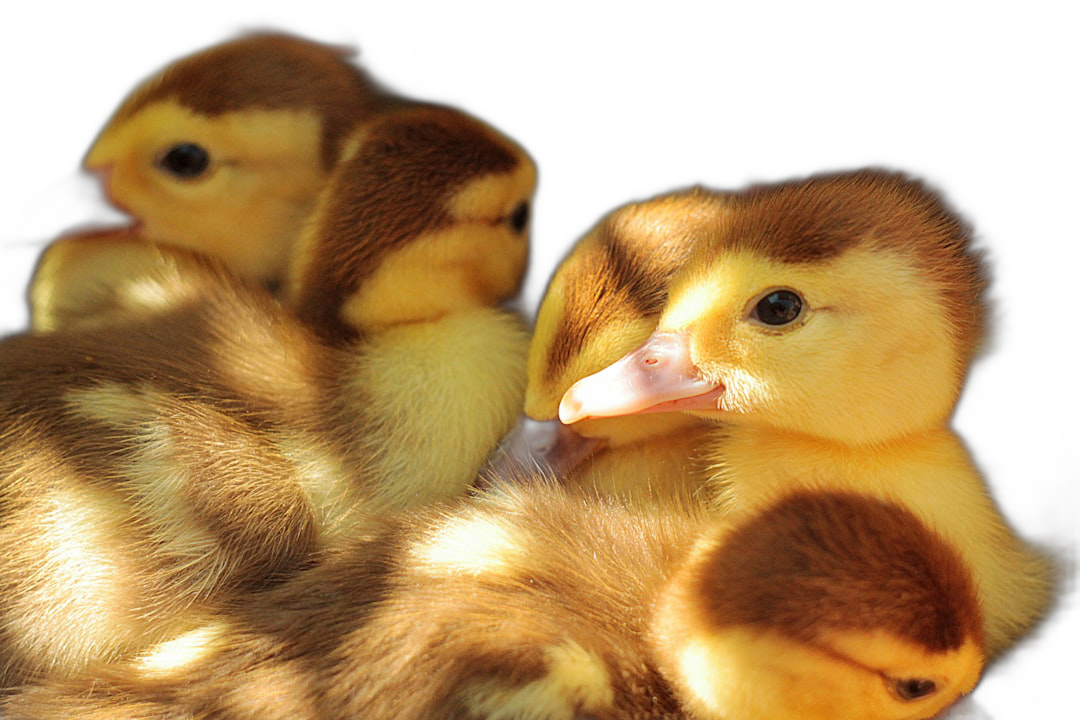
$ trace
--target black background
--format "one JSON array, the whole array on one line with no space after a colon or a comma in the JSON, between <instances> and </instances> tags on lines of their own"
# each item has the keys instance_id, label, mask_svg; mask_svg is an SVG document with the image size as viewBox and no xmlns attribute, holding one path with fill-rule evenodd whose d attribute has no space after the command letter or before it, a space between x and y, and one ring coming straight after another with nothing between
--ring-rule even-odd
<instances>
[{"instance_id":1,"label":"black background","mask_svg":"<svg viewBox=\"0 0 1080 720\"><path fill-rule=\"evenodd\" d=\"M25 288L43 241L79 216L65 191L81 157L110 111L135 81L172 58L251 27L284 27L321 39L359 43L366 66L400 92L471 110L522 142L535 155L541 175L529 296L536 301L559 256L610 207L694 182L729 187L832 169L881 164L933 179L972 220L996 263L1000 323L999 352L975 372L956 422L993 480L998 499L1023 531L1072 547L1077 541L1075 367L1065 343L1077 327L1071 296L1077 294L1074 251L1076 113L1066 106L1076 94L1076 72L1054 30L1064 19L1010 16L995 24L942 26L942 18L844 18L830 31L789 16L710 19L669 9L663 17L614 18L587 26L565 14L551 28L524 14L429 17L417 9L387 14L299 11L281 15L196 15L190 9L164 5L156 18L86 16L9 27L4 53L4 105L10 230L3 233L2 331L26 326ZM986 676L975 697L996 718L1055 717L1054 707L1069 708L1077 667L1076 594L1042 637Z\"/></svg>"}]
</instances>

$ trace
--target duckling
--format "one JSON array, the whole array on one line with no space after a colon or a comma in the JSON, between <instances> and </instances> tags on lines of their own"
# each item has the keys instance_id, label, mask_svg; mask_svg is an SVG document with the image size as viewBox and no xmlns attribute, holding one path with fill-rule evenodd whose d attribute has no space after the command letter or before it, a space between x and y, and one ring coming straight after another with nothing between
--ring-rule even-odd
<instances>
[{"instance_id":1,"label":"duckling","mask_svg":"<svg viewBox=\"0 0 1080 720\"><path fill-rule=\"evenodd\" d=\"M274 286L283 280L293 245L358 123L400 102L349 61L350 51L279 33L257 33L220 44L176 61L140 85L118 108L85 155L84 168L101 175L109 201L132 216L144 240L202 251L220 258L236 272Z\"/></svg>"},{"instance_id":2,"label":"duckling","mask_svg":"<svg viewBox=\"0 0 1080 720\"><path fill-rule=\"evenodd\" d=\"M559 418L571 424L584 419L677 411L723 423L710 442L706 457L712 468L713 507L733 519L752 516L786 496L794 485L832 492L857 492L902 505L951 545L971 568L982 611L988 657L996 657L1032 627L1051 604L1055 571L1051 559L1015 536L990 497L983 480L959 438L948 426L966 371L984 336L986 272L965 224L927 187L900 174L867 169L754 188L738 193L717 193L710 205L714 219L671 284L655 333L638 349L570 388L560 402Z\"/></svg>"},{"instance_id":3,"label":"duckling","mask_svg":"<svg viewBox=\"0 0 1080 720\"><path fill-rule=\"evenodd\" d=\"M6 718L351 718L530 718L535 720L653 718L748 720L929 718L975 686L981 665L979 608L969 574L953 550L903 506L851 493L795 493L739 525L716 520L701 504L627 503L577 487L534 480L496 485L480 496L394 519L379 532L279 587L125 662L97 668L85 677L25 689L3 705Z\"/></svg>"},{"instance_id":4,"label":"duckling","mask_svg":"<svg viewBox=\"0 0 1080 720\"><path fill-rule=\"evenodd\" d=\"M485 457L517 417L522 402L527 333L517 315L494 306L517 290L526 264L529 204L536 170L524 150L483 123L449 108L409 106L364 125L337 167L301 241L285 307L255 282L238 277L219 260L190 250L117 242L104 253L135 250L130 277L108 275L108 296L141 308L118 322L78 323L50 333L15 336L0 343L0 543L11 550L0 563L0 688L35 678L70 674L94 659L120 657L172 632L200 609L213 608L233 593L273 584L356 535L382 514L463 493ZM394 283L418 288L411 272L432 283L420 298L392 293ZM373 160L386 179L372 186Z\"/></svg>"},{"instance_id":5,"label":"duckling","mask_svg":"<svg viewBox=\"0 0 1080 720\"><path fill-rule=\"evenodd\" d=\"M702 191L685 193L627 205L608 215L576 244L552 277L538 311L529 353L525 413L541 424L523 432L521 441L509 451L528 458L517 462L527 468L532 462L557 469L567 482L626 497L648 497L677 493L689 496L697 492L707 473L697 460L697 451L705 442L709 424L684 414L661 414L620 418L587 419L573 425L576 434L600 446L590 456L580 454L581 440L563 426L556 430L545 429L543 423L556 423L560 399L575 381L594 373L641 344L652 332L666 301L669 284L712 219L709 209L714 199ZM528 456L529 432L546 433L549 437L534 443L548 454L543 457ZM561 446L572 462L563 461Z\"/></svg>"}]
</instances>

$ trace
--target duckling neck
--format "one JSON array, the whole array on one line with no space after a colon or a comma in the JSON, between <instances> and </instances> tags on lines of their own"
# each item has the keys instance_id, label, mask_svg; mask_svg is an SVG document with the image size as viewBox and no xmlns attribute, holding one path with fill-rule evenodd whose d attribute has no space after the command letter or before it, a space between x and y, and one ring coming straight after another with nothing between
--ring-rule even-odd
<instances>
[{"instance_id":1,"label":"duckling neck","mask_svg":"<svg viewBox=\"0 0 1080 720\"><path fill-rule=\"evenodd\" d=\"M708 477L699 450L706 441L712 427L704 424L675 426L667 433L629 440L615 440L587 461L571 475L570 481L578 485L631 500L651 501L659 498L678 497L685 499L698 496Z\"/></svg>"},{"instance_id":2,"label":"duckling neck","mask_svg":"<svg viewBox=\"0 0 1080 720\"><path fill-rule=\"evenodd\" d=\"M754 428L732 425L725 428L709 455L721 502L732 503L740 510L753 511L795 490L804 489L863 493L891 499L919 496L922 484L955 475L959 467L965 475L977 477L977 473L957 436L946 427L913 433L883 442L860 444L847 444L816 436L773 429Z\"/></svg>"}]
</instances>

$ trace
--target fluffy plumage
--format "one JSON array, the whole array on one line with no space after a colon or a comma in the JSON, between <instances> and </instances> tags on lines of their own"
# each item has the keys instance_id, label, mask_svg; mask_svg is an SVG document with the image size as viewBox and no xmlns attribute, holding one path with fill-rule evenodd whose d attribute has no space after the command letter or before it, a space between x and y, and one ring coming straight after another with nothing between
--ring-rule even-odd
<instances>
[{"instance_id":1,"label":"fluffy plumage","mask_svg":"<svg viewBox=\"0 0 1080 720\"><path fill-rule=\"evenodd\" d=\"M561 400L560 415L565 421L679 410L721 424L708 447L713 506L732 519L752 516L798 487L864 494L906 506L957 550L972 571L983 611L988 655L997 656L1045 613L1052 595L1053 566L1044 555L1015 536L992 501L976 468L948 423L971 360L984 337L986 274L965 225L930 189L899 174L861 170L713 195L701 205L711 213L686 263L672 279L655 334L637 350L602 371L575 384Z\"/></svg>"},{"instance_id":2,"label":"fluffy plumage","mask_svg":"<svg viewBox=\"0 0 1080 720\"><path fill-rule=\"evenodd\" d=\"M134 232L86 238L49 250L57 283L75 259L85 283L47 300L60 329L6 339L0 346L0 490L3 543L14 550L0 564L0 653L4 686L36 677L72 673L92 659L122 656L184 627L187 619L232 594L278 581L364 529L373 516L463 493L485 457L517 417L522 401L527 334L520 318L495 306L518 290L526 262L529 209L536 169L519 146L472 117L446 107L403 105L360 128L341 157L298 245L284 305L213 258L188 250L145 241Z\"/></svg>"},{"instance_id":3,"label":"fluffy plumage","mask_svg":"<svg viewBox=\"0 0 1080 720\"><path fill-rule=\"evenodd\" d=\"M453 506L402 516L375 535L283 585L129 662L96 669L92 679L52 683L15 696L3 709L9 718L343 718L361 716L373 718L711 718L768 720L786 718L927 718L971 688L979 673L978 605L964 567L949 547L901 507L850 494L795 494L742 525L719 523L697 508L664 502L626 505L576 489L535 481L503 487Z\"/></svg>"}]
</instances>

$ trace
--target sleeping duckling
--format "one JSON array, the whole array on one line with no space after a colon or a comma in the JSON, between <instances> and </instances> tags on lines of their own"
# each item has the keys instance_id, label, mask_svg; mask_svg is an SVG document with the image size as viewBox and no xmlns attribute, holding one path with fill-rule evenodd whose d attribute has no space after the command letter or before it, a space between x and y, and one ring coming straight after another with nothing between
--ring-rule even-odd
<instances>
[{"instance_id":1,"label":"sleeping duckling","mask_svg":"<svg viewBox=\"0 0 1080 720\"><path fill-rule=\"evenodd\" d=\"M525 412L532 420L555 423L561 398L576 381L599 370L641 344L652 332L666 301L669 282L683 265L694 244L713 220L711 195L697 191L624 206L605 218L577 243L552 277L538 312L529 354ZM540 465L558 465L567 482L626 497L696 493L707 474L696 458L698 450L704 445L710 425L688 415L670 413L622 418L587 419L573 426L577 434L602 445L585 459L575 457L570 464L561 461L562 446L573 456L580 442L561 425L555 431L540 425L534 431L558 436L559 442L544 440L538 444L554 457L538 459ZM523 446L528 444L531 436L524 434ZM529 466L528 458L517 463Z\"/></svg>"},{"instance_id":2,"label":"sleeping duckling","mask_svg":"<svg viewBox=\"0 0 1080 720\"><path fill-rule=\"evenodd\" d=\"M1048 558L1015 536L989 496L981 476L948 423L971 360L984 336L986 275L979 256L970 246L968 228L930 190L902 175L862 170L714 196L713 222L672 284L655 334L639 348L603 371L577 382L563 397L559 413L564 422L677 410L724 424L715 434L708 454L714 471L715 506L733 520L753 515L789 494L793 477L822 491L862 493L902 505L953 546L971 568L983 614L988 657L997 656L1045 614L1052 597L1054 570Z\"/></svg>"},{"instance_id":3,"label":"sleeping duckling","mask_svg":"<svg viewBox=\"0 0 1080 720\"><path fill-rule=\"evenodd\" d=\"M183 617L217 605L232 592L277 582L322 552L348 541L381 514L460 494L469 486L485 456L516 419L522 401L527 334L517 316L493 306L518 289L526 259L529 202L535 183L535 167L519 147L480 122L445 107L409 107L365 125L332 175L331 186L299 246L298 269L288 288L295 304L284 308L260 286L243 281L212 258L178 248L138 245L147 253L124 265L138 272L108 292L145 310L115 322L74 325L52 333L12 337L0 344L0 473L0 544L10 549L1 563L0 687L42 676L64 676L93 659L117 657L173 632ZM409 298L387 291L394 282L418 286L409 269L427 283L435 272L440 282ZM370 186L374 158L385 181Z\"/></svg>"},{"instance_id":4,"label":"sleeping duckling","mask_svg":"<svg viewBox=\"0 0 1080 720\"><path fill-rule=\"evenodd\" d=\"M357 124L399 101L379 88L364 72L349 62L349 51L282 34L258 33L217 45L174 62L139 86L119 107L86 154L83 167L101 174L109 201L133 217L144 240L188 248L219 257L238 274L272 285L281 283L295 241Z\"/></svg>"},{"instance_id":5,"label":"sleeping duckling","mask_svg":"<svg viewBox=\"0 0 1080 720\"><path fill-rule=\"evenodd\" d=\"M930 717L974 687L981 665L979 608L969 576L956 554L904 507L856 494L807 492L791 495L740 525L713 520L700 504L689 507L668 501L625 504L574 486L532 481L502 485L450 508L432 508L397 518L381 532L227 613L125 662L99 668L82 678L25 689L2 708L6 718L285 718L334 720L354 717L411 719L470 718L552 720L650 718L738 720L908 720Z\"/></svg>"}]
</instances>

